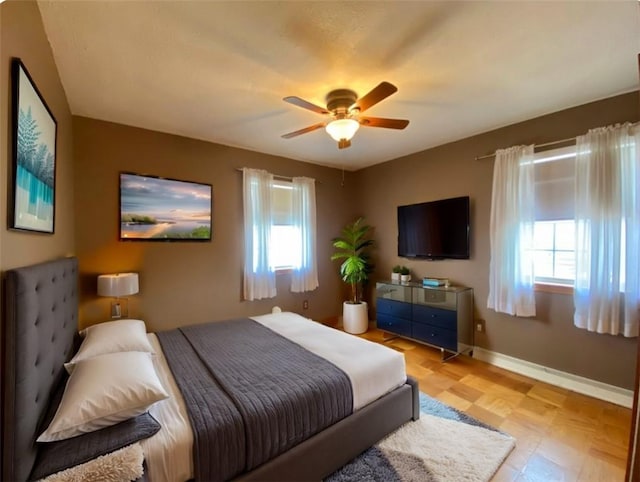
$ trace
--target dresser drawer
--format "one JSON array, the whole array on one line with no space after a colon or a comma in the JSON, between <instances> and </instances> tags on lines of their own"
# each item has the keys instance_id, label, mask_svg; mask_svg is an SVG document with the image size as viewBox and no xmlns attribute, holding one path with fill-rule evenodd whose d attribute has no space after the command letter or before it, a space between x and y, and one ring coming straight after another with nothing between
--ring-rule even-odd
<instances>
[{"instance_id":1,"label":"dresser drawer","mask_svg":"<svg viewBox=\"0 0 640 482\"><path fill-rule=\"evenodd\" d=\"M410 337L412 336L411 322L407 320L384 314L378 312L377 317L377 327L382 330L388 331L400 335Z\"/></svg>"},{"instance_id":2,"label":"dresser drawer","mask_svg":"<svg viewBox=\"0 0 640 482\"><path fill-rule=\"evenodd\" d=\"M430 344L444 348L451 351L457 351L457 340L456 333L453 331L445 329L435 326L417 323L414 323L412 329L412 337Z\"/></svg>"},{"instance_id":3,"label":"dresser drawer","mask_svg":"<svg viewBox=\"0 0 640 482\"><path fill-rule=\"evenodd\" d=\"M428 324L451 330L455 332L457 329L457 313L454 311L422 305L413 305L413 320L418 323Z\"/></svg>"},{"instance_id":4,"label":"dresser drawer","mask_svg":"<svg viewBox=\"0 0 640 482\"><path fill-rule=\"evenodd\" d=\"M407 319L411 319L412 305L408 303L392 300L381 298L376 298L376 309L377 313L381 313Z\"/></svg>"}]
</instances>

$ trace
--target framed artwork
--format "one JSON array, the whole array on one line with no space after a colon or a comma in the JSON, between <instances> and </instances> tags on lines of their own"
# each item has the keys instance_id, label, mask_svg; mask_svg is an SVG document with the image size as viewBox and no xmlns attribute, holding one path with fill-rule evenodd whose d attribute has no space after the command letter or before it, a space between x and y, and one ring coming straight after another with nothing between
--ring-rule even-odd
<instances>
[{"instance_id":1,"label":"framed artwork","mask_svg":"<svg viewBox=\"0 0 640 482\"><path fill-rule=\"evenodd\" d=\"M10 228L14 229L52 234L54 230L55 204L56 133L57 129L57 122L37 88L23 63L18 59L12 59L13 100L13 209L9 216Z\"/></svg>"},{"instance_id":2,"label":"framed artwork","mask_svg":"<svg viewBox=\"0 0 640 482\"><path fill-rule=\"evenodd\" d=\"M120 173L120 240L135 241L210 241L212 237L212 185L131 173Z\"/></svg>"}]
</instances>

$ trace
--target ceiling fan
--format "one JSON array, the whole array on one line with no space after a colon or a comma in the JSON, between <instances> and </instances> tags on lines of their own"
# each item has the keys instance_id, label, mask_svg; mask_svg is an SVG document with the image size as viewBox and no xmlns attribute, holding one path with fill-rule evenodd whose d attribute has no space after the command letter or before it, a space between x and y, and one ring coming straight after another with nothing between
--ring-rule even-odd
<instances>
[{"instance_id":1,"label":"ceiling fan","mask_svg":"<svg viewBox=\"0 0 640 482\"><path fill-rule=\"evenodd\" d=\"M360 126L389 128L394 129L403 129L409 124L409 120L369 117L361 115L366 110L393 94L399 89L387 81L381 83L360 99L354 91L346 89L340 89L329 92L326 97L326 109L295 96L283 97L284 101L305 109L331 117L327 120L281 136L286 139L292 138L324 127L329 135L338 143L339 150L351 146L351 140Z\"/></svg>"}]
</instances>

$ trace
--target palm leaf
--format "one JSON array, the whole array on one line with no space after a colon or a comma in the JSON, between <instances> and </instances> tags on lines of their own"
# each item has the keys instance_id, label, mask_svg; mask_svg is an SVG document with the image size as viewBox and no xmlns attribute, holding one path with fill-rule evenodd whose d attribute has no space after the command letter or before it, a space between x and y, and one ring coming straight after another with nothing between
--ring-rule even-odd
<instances>
[{"instance_id":1,"label":"palm leaf","mask_svg":"<svg viewBox=\"0 0 640 482\"><path fill-rule=\"evenodd\" d=\"M331 256L331 260L333 261L339 259L347 258L347 257L351 256L350 253L343 252L341 253L336 253Z\"/></svg>"},{"instance_id":2,"label":"palm leaf","mask_svg":"<svg viewBox=\"0 0 640 482\"><path fill-rule=\"evenodd\" d=\"M373 240L369 239L365 240L364 240L357 243L356 246L355 250L358 251L359 251L365 248L373 245Z\"/></svg>"},{"instance_id":3,"label":"palm leaf","mask_svg":"<svg viewBox=\"0 0 640 482\"><path fill-rule=\"evenodd\" d=\"M353 244L346 240L342 239L337 239L333 241L333 246L336 248L350 251L352 248Z\"/></svg>"}]
</instances>

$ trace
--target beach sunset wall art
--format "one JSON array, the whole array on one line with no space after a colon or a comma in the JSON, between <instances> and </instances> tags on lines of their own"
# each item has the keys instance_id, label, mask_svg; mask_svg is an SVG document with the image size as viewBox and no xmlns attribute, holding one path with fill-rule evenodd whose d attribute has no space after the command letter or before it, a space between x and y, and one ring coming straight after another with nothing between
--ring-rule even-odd
<instances>
[{"instance_id":1,"label":"beach sunset wall art","mask_svg":"<svg viewBox=\"0 0 640 482\"><path fill-rule=\"evenodd\" d=\"M120 173L120 240L170 241L210 241L212 236L212 185L129 173Z\"/></svg>"}]
</instances>

